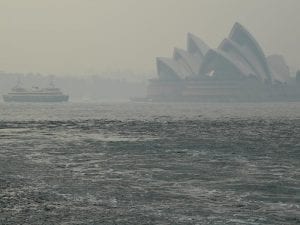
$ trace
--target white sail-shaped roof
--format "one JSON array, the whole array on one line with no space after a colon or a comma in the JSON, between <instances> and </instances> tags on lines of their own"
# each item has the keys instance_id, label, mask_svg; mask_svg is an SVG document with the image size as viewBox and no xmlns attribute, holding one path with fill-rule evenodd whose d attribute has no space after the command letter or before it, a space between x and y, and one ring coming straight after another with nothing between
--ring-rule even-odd
<instances>
[{"instance_id":1,"label":"white sail-shaped roof","mask_svg":"<svg viewBox=\"0 0 300 225\"><path fill-rule=\"evenodd\" d=\"M255 76L258 78L261 78L258 71L256 69L248 60L243 53L243 51L240 46L231 40L229 39L224 39L223 41L218 48L220 50L225 52L234 60L236 64L238 64L240 68L242 68L244 74Z\"/></svg>"},{"instance_id":2,"label":"white sail-shaped roof","mask_svg":"<svg viewBox=\"0 0 300 225\"><path fill-rule=\"evenodd\" d=\"M199 58L194 55L193 55L186 51L178 48L175 48L174 50L173 57L178 63L185 67L190 71L190 75L194 75L197 74L200 68L202 61L203 60L199 60Z\"/></svg>"},{"instance_id":3,"label":"white sail-shaped roof","mask_svg":"<svg viewBox=\"0 0 300 225\"><path fill-rule=\"evenodd\" d=\"M248 60L252 67L256 69L259 73L259 74L262 78L263 79L271 81L272 77L271 71L268 64L264 53L262 49L258 43L254 38L241 24L237 23L236 23L233 28L229 36L230 39L240 45L244 56Z\"/></svg>"},{"instance_id":4,"label":"white sail-shaped roof","mask_svg":"<svg viewBox=\"0 0 300 225\"><path fill-rule=\"evenodd\" d=\"M273 78L278 81L285 82L289 77L289 73L288 68L282 58L271 56L267 59L262 49L259 44L251 34L240 24L236 23L233 27L228 38L223 41L218 48L214 50L209 48L200 38L190 33L187 34L187 51L177 48L174 49L173 58L157 58L157 69L160 79L180 79L197 75L213 74L211 73L227 76L231 78L241 76L246 77L250 76L265 81L271 82Z\"/></svg>"},{"instance_id":5,"label":"white sail-shaped roof","mask_svg":"<svg viewBox=\"0 0 300 225\"><path fill-rule=\"evenodd\" d=\"M203 57L208 51L210 49L208 45L206 45L204 41L203 41L198 37L190 33L188 33L187 36L187 49L189 53L194 54L199 54Z\"/></svg>"},{"instance_id":6,"label":"white sail-shaped roof","mask_svg":"<svg viewBox=\"0 0 300 225\"><path fill-rule=\"evenodd\" d=\"M171 58L159 57L156 59L157 63L157 70L158 74L161 79L168 79L166 80L172 79L170 80L175 79L184 78L190 75L190 71L185 67L180 64L175 60Z\"/></svg>"},{"instance_id":7,"label":"white sail-shaped roof","mask_svg":"<svg viewBox=\"0 0 300 225\"><path fill-rule=\"evenodd\" d=\"M248 70L236 60L229 55L225 52L216 49L212 49L207 52L207 53L204 58L202 65L199 72L199 75L217 74L223 76L224 79L228 78L237 77L243 77L248 75Z\"/></svg>"},{"instance_id":8,"label":"white sail-shaped roof","mask_svg":"<svg viewBox=\"0 0 300 225\"><path fill-rule=\"evenodd\" d=\"M288 81L290 78L290 70L285 61L284 57L281 55L271 55L267 57L267 60L269 64L272 71L273 79L283 83Z\"/></svg>"}]
</instances>

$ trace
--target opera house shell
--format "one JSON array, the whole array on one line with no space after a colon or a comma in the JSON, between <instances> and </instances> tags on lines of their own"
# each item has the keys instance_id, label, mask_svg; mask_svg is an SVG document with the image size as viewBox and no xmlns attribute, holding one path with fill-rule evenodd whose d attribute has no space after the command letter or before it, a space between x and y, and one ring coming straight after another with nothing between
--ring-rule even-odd
<instances>
[{"instance_id":1,"label":"opera house shell","mask_svg":"<svg viewBox=\"0 0 300 225\"><path fill-rule=\"evenodd\" d=\"M173 56L169 58L158 57L156 60L158 78L150 80L147 96L148 99L162 101L166 100L211 101L237 101L294 100L300 100L300 86L299 82L293 82L294 78L290 76L289 68L282 55L272 55L267 57L259 44L253 36L241 24L236 23L233 27L228 37L224 39L216 49L210 48L203 40L188 32L187 39L187 50L176 48L174 50Z\"/></svg>"}]
</instances>

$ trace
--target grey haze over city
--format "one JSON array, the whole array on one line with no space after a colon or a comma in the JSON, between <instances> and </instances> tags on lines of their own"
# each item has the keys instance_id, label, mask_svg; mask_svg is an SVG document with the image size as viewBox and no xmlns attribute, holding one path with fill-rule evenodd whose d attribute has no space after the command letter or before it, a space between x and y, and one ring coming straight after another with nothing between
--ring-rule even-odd
<instances>
[{"instance_id":1,"label":"grey haze over city","mask_svg":"<svg viewBox=\"0 0 300 225\"><path fill-rule=\"evenodd\" d=\"M300 225L300 117L300 0L0 0L0 225L120 225Z\"/></svg>"},{"instance_id":2,"label":"grey haze over city","mask_svg":"<svg viewBox=\"0 0 300 225\"><path fill-rule=\"evenodd\" d=\"M170 56L172 46L185 46L186 33L190 32L200 37L211 46L217 46L228 33L235 22L240 22L252 32L257 38L267 54L272 53L285 55L288 65L296 69L300 67L300 60L299 56L300 48L299 42L300 38L299 24L300 18L300 2L296 0L189 0L182 1L166 0L61 0L28 0L24 1L14 0L0 0L0 19L0 70L8 72L54 74L58 76L69 75L85 76L87 74L99 74L106 77L110 74L120 76L119 70L131 78L150 77L155 76L155 56Z\"/></svg>"}]
</instances>

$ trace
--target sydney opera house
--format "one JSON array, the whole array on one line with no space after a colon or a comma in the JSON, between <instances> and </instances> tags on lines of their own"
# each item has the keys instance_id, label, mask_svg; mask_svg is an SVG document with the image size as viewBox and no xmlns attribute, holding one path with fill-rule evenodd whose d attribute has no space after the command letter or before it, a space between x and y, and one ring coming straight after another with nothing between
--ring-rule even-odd
<instances>
[{"instance_id":1,"label":"sydney opera house","mask_svg":"<svg viewBox=\"0 0 300 225\"><path fill-rule=\"evenodd\" d=\"M187 36L187 50L175 48L172 58L168 58L158 57L156 61L158 78L150 80L147 94L147 98L154 101L213 101L278 101L285 100L296 101L300 100L300 83L296 81L295 77L290 76L290 71L282 55L274 55L266 56L260 45L252 35L241 24L237 23L233 27L227 39L226 37L216 49L211 48L199 38L190 33Z\"/></svg>"}]
</instances>

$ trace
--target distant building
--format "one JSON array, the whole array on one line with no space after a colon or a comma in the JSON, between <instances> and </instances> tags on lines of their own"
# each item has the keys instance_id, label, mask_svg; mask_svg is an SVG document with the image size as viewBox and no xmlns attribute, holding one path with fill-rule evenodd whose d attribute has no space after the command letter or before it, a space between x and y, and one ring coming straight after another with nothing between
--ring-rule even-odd
<instances>
[{"instance_id":1,"label":"distant building","mask_svg":"<svg viewBox=\"0 0 300 225\"><path fill-rule=\"evenodd\" d=\"M175 47L172 59L159 57L156 60L158 78L150 80L148 88L148 99L160 101L168 100L215 101L250 101L279 100L300 100L300 87L292 81L289 69L283 57L279 55L273 55L266 57L261 47L254 37L240 24L236 23L233 27L228 38L224 39L217 49L212 49L199 38L192 34L188 33L187 38L187 51Z\"/></svg>"}]
</instances>

